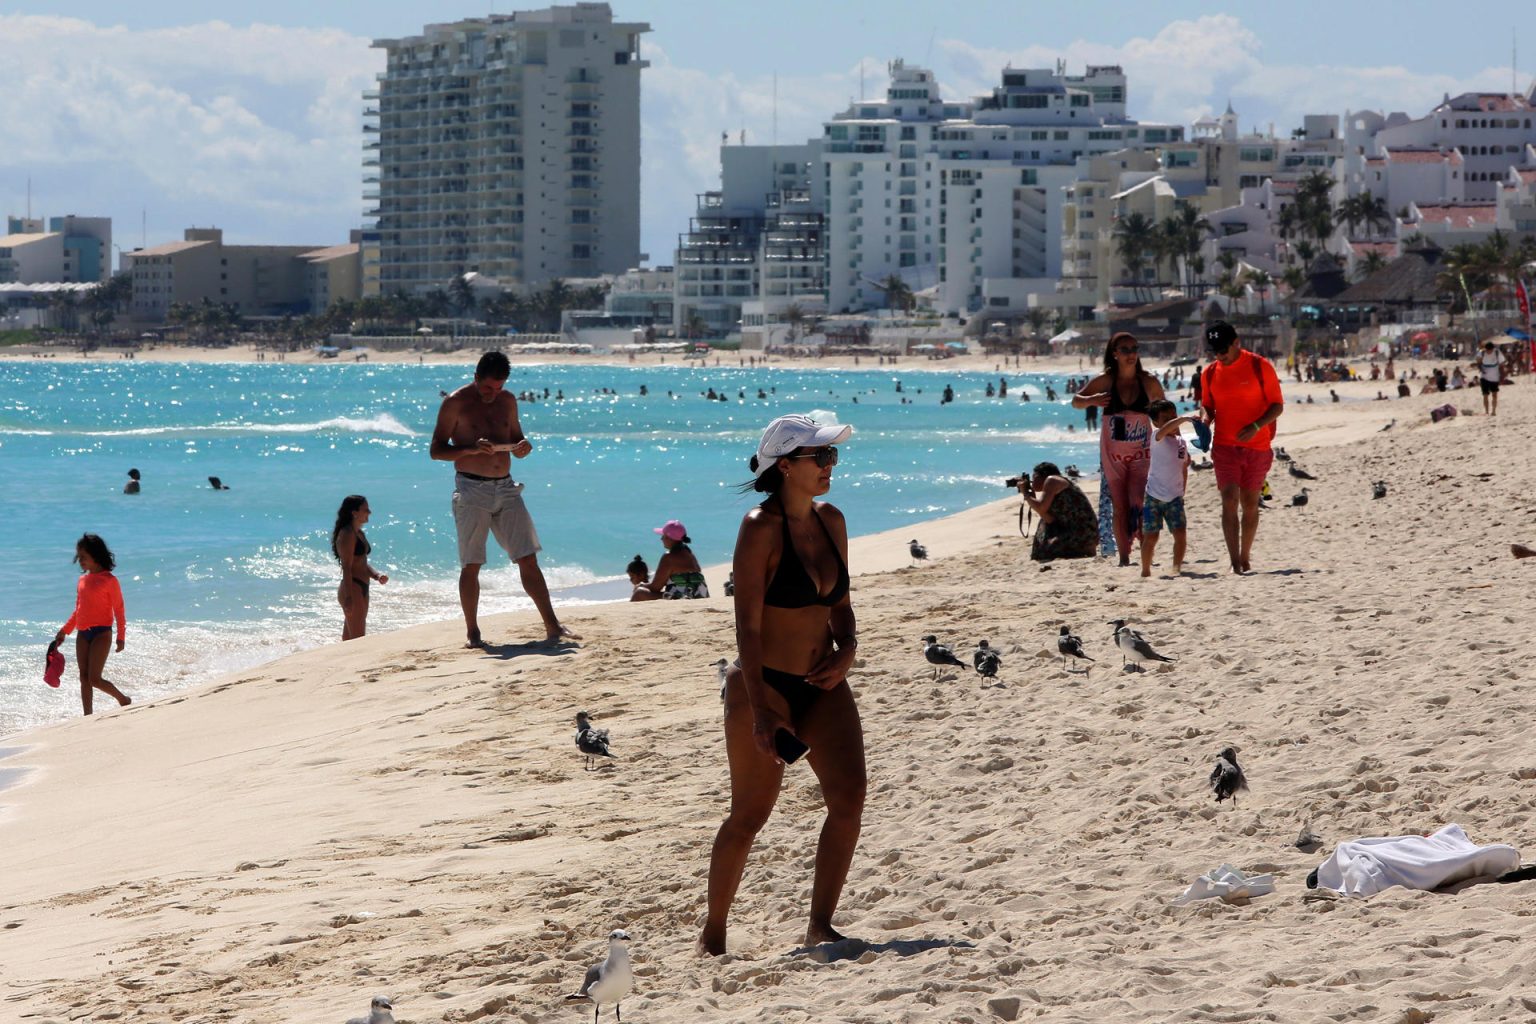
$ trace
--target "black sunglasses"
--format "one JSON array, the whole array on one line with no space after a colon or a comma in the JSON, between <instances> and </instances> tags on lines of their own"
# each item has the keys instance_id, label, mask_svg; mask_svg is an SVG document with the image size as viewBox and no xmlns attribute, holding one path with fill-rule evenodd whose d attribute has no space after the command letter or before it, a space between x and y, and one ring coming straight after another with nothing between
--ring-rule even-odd
<instances>
[{"instance_id":1,"label":"black sunglasses","mask_svg":"<svg viewBox=\"0 0 1536 1024\"><path fill-rule=\"evenodd\" d=\"M1138 354L1138 346L1131 346L1127 347L1122 345L1116 350L1120 354Z\"/></svg>"},{"instance_id":2,"label":"black sunglasses","mask_svg":"<svg viewBox=\"0 0 1536 1024\"><path fill-rule=\"evenodd\" d=\"M820 447L812 452L805 454L786 456L791 459L803 459L810 458L815 460L817 467L826 468L838 465L839 456L838 449L832 446Z\"/></svg>"}]
</instances>

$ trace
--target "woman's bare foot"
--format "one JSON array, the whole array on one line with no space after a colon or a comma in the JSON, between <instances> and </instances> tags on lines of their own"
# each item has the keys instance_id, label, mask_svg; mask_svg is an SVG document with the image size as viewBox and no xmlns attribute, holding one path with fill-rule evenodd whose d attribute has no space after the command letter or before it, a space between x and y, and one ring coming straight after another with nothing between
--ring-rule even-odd
<instances>
[{"instance_id":1,"label":"woman's bare foot","mask_svg":"<svg viewBox=\"0 0 1536 1024\"><path fill-rule=\"evenodd\" d=\"M813 924L808 927L804 941L804 945L811 946L827 943L843 941L847 938L828 924L824 925Z\"/></svg>"},{"instance_id":2,"label":"woman's bare foot","mask_svg":"<svg viewBox=\"0 0 1536 1024\"><path fill-rule=\"evenodd\" d=\"M486 645L482 638L480 631L477 629L468 632L465 649L484 649Z\"/></svg>"},{"instance_id":3,"label":"woman's bare foot","mask_svg":"<svg viewBox=\"0 0 1536 1024\"><path fill-rule=\"evenodd\" d=\"M125 694L119 700L119 706L128 706L132 704L132 698Z\"/></svg>"},{"instance_id":4,"label":"woman's bare foot","mask_svg":"<svg viewBox=\"0 0 1536 1024\"><path fill-rule=\"evenodd\" d=\"M696 955L701 958L725 955L726 951L725 936L722 932L717 934L707 926L696 943Z\"/></svg>"},{"instance_id":5,"label":"woman's bare foot","mask_svg":"<svg viewBox=\"0 0 1536 1024\"><path fill-rule=\"evenodd\" d=\"M567 627L560 625L555 631L547 633L543 643L548 644L553 644L564 640L579 641L583 638L580 635L575 633Z\"/></svg>"}]
</instances>

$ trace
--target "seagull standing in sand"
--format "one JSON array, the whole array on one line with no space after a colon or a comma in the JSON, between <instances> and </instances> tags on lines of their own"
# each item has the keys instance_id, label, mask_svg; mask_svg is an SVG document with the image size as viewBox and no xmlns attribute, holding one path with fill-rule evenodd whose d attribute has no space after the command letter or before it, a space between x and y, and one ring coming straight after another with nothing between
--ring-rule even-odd
<instances>
[{"instance_id":1,"label":"seagull standing in sand","mask_svg":"<svg viewBox=\"0 0 1536 1024\"><path fill-rule=\"evenodd\" d=\"M1299 493L1293 496L1290 504L1294 507L1302 507L1308 504L1309 496L1309 488L1303 487Z\"/></svg>"},{"instance_id":2,"label":"seagull standing in sand","mask_svg":"<svg viewBox=\"0 0 1536 1024\"><path fill-rule=\"evenodd\" d=\"M1378 481L1373 483L1372 488L1372 500L1386 498L1388 491L1386 481Z\"/></svg>"},{"instance_id":3,"label":"seagull standing in sand","mask_svg":"<svg viewBox=\"0 0 1536 1024\"><path fill-rule=\"evenodd\" d=\"M587 711L577 713L576 724L575 744L584 756L584 770L592 770L595 766L595 758L602 757L613 758L609 746L609 729L593 729Z\"/></svg>"},{"instance_id":4,"label":"seagull standing in sand","mask_svg":"<svg viewBox=\"0 0 1536 1024\"><path fill-rule=\"evenodd\" d=\"M1236 794L1240 791L1248 791L1248 785L1245 775L1237 760L1237 749L1229 746L1222 749L1217 758L1209 779L1212 790L1218 803L1231 797L1235 810L1237 806Z\"/></svg>"},{"instance_id":5,"label":"seagull standing in sand","mask_svg":"<svg viewBox=\"0 0 1536 1024\"><path fill-rule=\"evenodd\" d=\"M633 988L633 973L626 943L631 939L623 929L616 929L609 934L608 956L604 961L588 969L582 987L577 993L565 996L567 1001L591 1000L594 1005L594 1024L597 1024L602 1004L610 1003L614 1005L616 1022L621 1020L619 1003Z\"/></svg>"},{"instance_id":6,"label":"seagull standing in sand","mask_svg":"<svg viewBox=\"0 0 1536 1024\"><path fill-rule=\"evenodd\" d=\"M1170 662L1174 660L1156 652L1141 633L1128 627L1123 619L1109 623L1114 629L1114 638L1116 645L1122 651L1123 665L1129 662L1138 672L1143 670L1141 663L1145 661Z\"/></svg>"},{"instance_id":7,"label":"seagull standing in sand","mask_svg":"<svg viewBox=\"0 0 1536 1024\"><path fill-rule=\"evenodd\" d=\"M729 670L729 662L723 657L716 661L713 665L717 672L720 696L722 700L724 699L726 683Z\"/></svg>"},{"instance_id":8,"label":"seagull standing in sand","mask_svg":"<svg viewBox=\"0 0 1536 1024\"><path fill-rule=\"evenodd\" d=\"M1080 638L1071 634L1069 625L1061 625L1057 642L1057 648L1062 657L1064 667L1068 666L1068 657L1093 662L1092 658L1085 653ZM1082 671L1087 672L1086 667Z\"/></svg>"},{"instance_id":9,"label":"seagull standing in sand","mask_svg":"<svg viewBox=\"0 0 1536 1024\"><path fill-rule=\"evenodd\" d=\"M988 641L984 639L979 641L973 655L973 664L978 674L985 678L995 678L1000 668L1001 660L1000 655L997 650L990 647Z\"/></svg>"},{"instance_id":10,"label":"seagull standing in sand","mask_svg":"<svg viewBox=\"0 0 1536 1024\"><path fill-rule=\"evenodd\" d=\"M926 547L919 543L916 539L909 540L909 553L914 563L918 561L922 561L928 559L928 553Z\"/></svg>"},{"instance_id":11,"label":"seagull standing in sand","mask_svg":"<svg viewBox=\"0 0 1536 1024\"><path fill-rule=\"evenodd\" d=\"M392 1014L392 1001L387 996L376 996L371 1000L369 1016L363 1017L356 1017L348 1020L346 1024L395 1024L395 1019Z\"/></svg>"},{"instance_id":12,"label":"seagull standing in sand","mask_svg":"<svg viewBox=\"0 0 1536 1024\"><path fill-rule=\"evenodd\" d=\"M1316 477L1297 465L1292 461L1288 466L1288 472L1294 478L1311 481L1316 481Z\"/></svg>"},{"instance_id":13,"label":"seagull standing in sand","mask_svg":"<svg viewBox=\"0 0 1536 1024\"><path fill-rule=\"evenodd\" d=\"M938 643L936 637L932 635L922 637L925 658L934 668L934 681L938 680L943 667L948 666L966 667L964 663L957 658L949 646Z\"/></svg>"}]
</instances>

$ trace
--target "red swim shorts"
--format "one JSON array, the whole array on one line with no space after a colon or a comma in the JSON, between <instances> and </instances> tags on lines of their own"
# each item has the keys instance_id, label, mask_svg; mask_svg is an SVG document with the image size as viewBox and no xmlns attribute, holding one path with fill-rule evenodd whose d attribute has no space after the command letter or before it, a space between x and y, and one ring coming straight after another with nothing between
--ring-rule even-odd
<instances>
[{"instance_id":1,"label":"red swim shorts","mask_svg":"<svg viewBox=\"0 0 1536 1024\"><path fill-rule=\"evenodd\" d=\"M1258 449L1231 445L1214 445L1211 452L1216 484L1220 491L1235 486L1244 491L1260 491L1273 462L1273 451L1269 448Z\"/></svg>"}]
</instances>

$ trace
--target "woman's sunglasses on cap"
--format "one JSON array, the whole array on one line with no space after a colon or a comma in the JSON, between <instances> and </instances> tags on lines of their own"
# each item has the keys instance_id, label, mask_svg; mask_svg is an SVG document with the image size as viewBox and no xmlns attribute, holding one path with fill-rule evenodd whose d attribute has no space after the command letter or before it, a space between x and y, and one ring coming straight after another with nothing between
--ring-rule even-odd
<instances>
[{"instance_id":1,"label":"woman's sunglasses on cap","mask_svg":"<svg viewBox=\"0 0 1536 1024\"><path fill-rule=\"evenodd\" d=\"M831 446L825 446L808 453L786 456L791 459L803 459L810 458L815 460L817 467L826 468L838 465L838 448Z\"/></svg>"}]
</instances>

